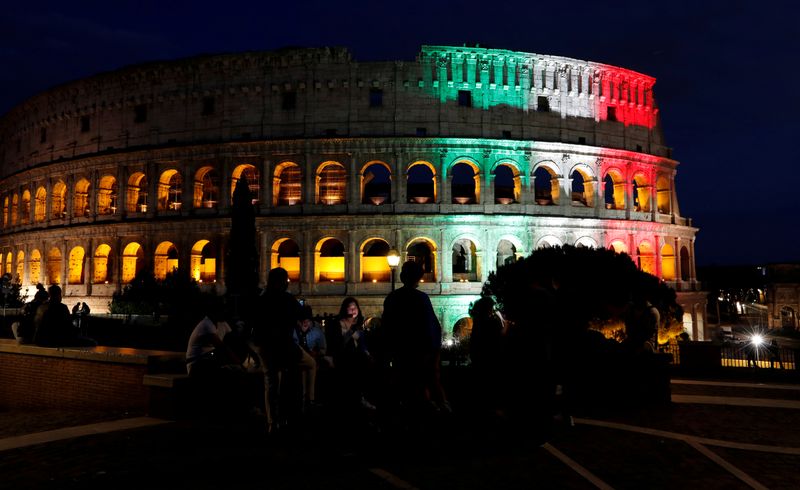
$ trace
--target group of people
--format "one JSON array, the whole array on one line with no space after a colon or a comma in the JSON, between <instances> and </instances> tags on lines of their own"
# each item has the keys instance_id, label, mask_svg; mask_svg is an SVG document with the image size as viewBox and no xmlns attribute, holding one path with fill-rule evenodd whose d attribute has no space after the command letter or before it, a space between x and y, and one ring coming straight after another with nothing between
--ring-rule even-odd
<instances>
[{"instance_id":1,"label":"group of people","mask_svg":"<svg viewBox=\"0 0 800 490\"><path fill-rule=\"evenodd\" d=\"M52 285L46 290L41 284L37 284L37 289L32 301L24 305L22 318L12 325L12 331L15 337L20 343L51 347L70 347L93 346L98 345L94 340L84 335L80 328L80 324L75 325L74 317L66 305L62 303L62 291L59 285ZM84 303L85 312L84 319L89 313L89 307Z\"/></svg>"},{"instance_id":2,"label":"group of people","mask_svg":"<svg viewBox=\"0 0 800 490\"><path fill-rule=\"evenodd\" d=\"M417 288L423 274L420 264L408 261L401 269L402 286L386 297L380 327L367 328L359 303L353 296L343 299L338 315L320 325L314 321L312 308L288 292L289 277L286 269L276 268L269 272L266 286L247 315L232 328L228 317L210 312L195 328L190 337L186 355L188 372L192 376L252 390L243 379L255 372L263 379L263 403L255 403L246 396L237 399L264 413L268 432L280 427L294 414L317 410L323 403L346 414L373 413L383 405L401 407L406 413L419 413L424 410L449 411L450 407L440 381L439 371L442 330L428 296ZM393 391L390 397L382 387L391 386Z\"/></svg>"}]
</instances>

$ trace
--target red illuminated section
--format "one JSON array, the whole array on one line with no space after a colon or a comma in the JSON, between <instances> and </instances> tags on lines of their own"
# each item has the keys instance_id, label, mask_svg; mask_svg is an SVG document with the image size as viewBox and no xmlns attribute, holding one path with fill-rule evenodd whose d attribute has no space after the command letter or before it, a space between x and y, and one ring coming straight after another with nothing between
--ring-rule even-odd
<instances>
[{"instance_id":1,"label":"red illuminated section","mask_svg":"<svg viewBox=\"0 0 800 490\"><path fill-rule=\"evenodd\" d=\"M621 122L626 126L640 126L652 129L656 126L658 110L655 106L653 96L653 87L656 80L638 73L627 70L606 65L597 66L594 78L597 93L596 93L598 120Z\"/></svg>"}]
</instances>

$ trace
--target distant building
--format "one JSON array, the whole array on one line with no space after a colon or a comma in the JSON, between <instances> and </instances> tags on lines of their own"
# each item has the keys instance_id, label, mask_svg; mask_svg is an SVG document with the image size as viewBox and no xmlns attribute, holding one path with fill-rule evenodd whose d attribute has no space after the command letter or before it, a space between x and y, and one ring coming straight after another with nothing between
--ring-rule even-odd
<instances>
[{"instance_id":1,"label":"distant building","mask_svg":"<svg viewBox=\"0 0 800 490\"><path fill-rule=\"evenodd\" d=\"M769 328L798 328L798 313L800 313L800 264L772 264L766 267L767 291L766 297L769 314Z\"/></svg>"},{"instance_id":2,"label":"distant building","mask_svg":"<svg viewBox=\"0 0 800 490\"><path fill-rule=\"evenodd\" d=\"M176 267L186 268L205 288L225 290L224 263L232 191L238 179L247 178L257 208L261 282L271 267L288 269L294 292L307 298L318 312L335 311L344 295L358 296L368 315L379 314L391 275L385 256L394 247L404 259L422 262L426 274L421 288L429 293L447 331L463 318L492 270L537 248L564 244L608 248L627 253L643 268L677 289L687 331L696 339L705 339L705 298L696 281L694 247L697 229L680 212L674 183L678 165L664 141L653 91L655 78L623 68L558 56L471 47L423 46L415 62L354 62L346 49L301 49L201 57L133 66L62 85L25 101L0 119L0 199L2 203L1 268L30 288L37 282L62 284L67 298L88 302L94 311L106 310L109 299L144 268L161 278Z\"/></svg>"}]
</instances>

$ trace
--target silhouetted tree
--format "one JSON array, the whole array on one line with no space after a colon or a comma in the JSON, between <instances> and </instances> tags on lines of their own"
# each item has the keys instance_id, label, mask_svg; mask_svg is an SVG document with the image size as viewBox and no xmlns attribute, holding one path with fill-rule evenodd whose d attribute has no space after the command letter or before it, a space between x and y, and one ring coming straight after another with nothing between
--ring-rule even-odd
<instances>
[{"instance_id":1,"label":"silhouetted tree","mask_svg":"<svg viewBox=\"0 0 800 490\"><path fill-rule=\"evenodd\" d=\"M226 256L226 284L227 294L231 297L235 314L245 315L253 298L255 297L258 286L258 257L256 245L255 212L247 179L243 174L238 180L233 195L233 202L231 214L231 228Z\"/></svg>"}]
</instances>

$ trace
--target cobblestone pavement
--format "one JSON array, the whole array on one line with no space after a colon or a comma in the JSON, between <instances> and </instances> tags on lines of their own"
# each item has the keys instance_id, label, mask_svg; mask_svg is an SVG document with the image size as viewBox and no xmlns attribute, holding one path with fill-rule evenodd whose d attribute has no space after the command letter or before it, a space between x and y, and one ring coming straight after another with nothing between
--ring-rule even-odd
<instances>
[{"instance_id":1,"label":"cobblestone pavement","mask_svg":"<svg viewBox=\"0 0 800 490\"><path fill-rule=\"evenodd\" d=\"M566 488L800 488L800 435L797 430L800 410L713 405L673 404L668 407L634 412L592 413L590 419L662 431L648 434L586 423L559 430L548 442L555 452L526 437L524 431L511 427L479 424L464 413L435 419L418 431L382 433L366 428L358 416L326 421L325 429L313 419L292 431L268 438L252 420L223 425L216 421L182 421L157 426L68 439L0 452L0 488L229 488L253 481L255 488L397 489ZM47 429L35 420L43 414L0 414L0 425L14 420L16 431ZM767 446L759 450L694 442L674 437L701 438ZM734 385L727 395L767 397L779 396L786 390L752 389L737 391ZM720 386L709 385L707 393L693 385L690 392L702 394L716 393ZM673 392L682 392L682 385L673 385Z\"/></svg>"}]
</instances>

